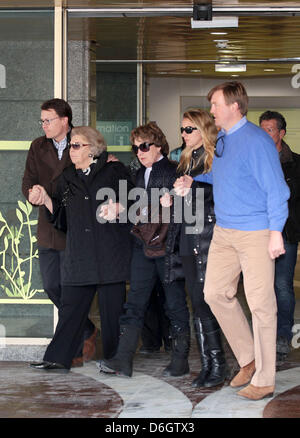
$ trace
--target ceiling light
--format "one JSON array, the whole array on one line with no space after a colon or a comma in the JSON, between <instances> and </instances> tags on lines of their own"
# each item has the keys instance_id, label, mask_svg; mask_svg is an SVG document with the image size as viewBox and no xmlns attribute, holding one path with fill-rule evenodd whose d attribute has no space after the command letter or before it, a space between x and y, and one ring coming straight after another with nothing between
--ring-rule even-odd
<instances>
[{"instance_id":1,"label":"ceiling light","mask_svg":"<svg viewBox=\"0 0 300 438\"><path fill-rule=\"evenodd\" d=\"M234 27L238 27L238 17L213 17L212 21L206 20L195 20L191 19L191 25L192 29L196 29L201 28L199 29L211 28L215 28Z\"/></svg>"},{"instance_id":2,"label":"ceiling light","mask_svg":"<svg viewBox=\"0 0 300 438\"><path fill-rule=\"evenodd\" d=\"M276 70L272 68L271 68L265 68L264 71L267 72L272 72Z\"/></svg>"},{"instance_id":3,"label":"ceiling light","mask_svg":"<svg viewBox=\"0 0 300 438\"><path fill-rule=\"evenodd\" d=\"M216 47L219 49L226 49L229 41L227 40L214 40L215 44L216 42Z\"/></svg>"},{"instance_id":4,"label":"ceiling light","mask_svg":"<svg viewBox=\"0 0 300 438\"><path fill-rule=\"evenodd\" d=\"M190 70L190 72L197 73L203 71L199 69L192 69L194 70Z\"/></svg>"},{"instance_id":5,"label":"ceiling light","mask_svg":"<svg viewBox=\"0 0 300 438\"><path fill-rule=\"evenodd\" d=\"M229 33L225 32L210 32L211 35L226 35Z\"/></svg>"},{"instance_id":6,"label":"ceiling light","mask_svg":"<svg viewBox=\"0 0 300 438\"><path fill-rule=\"evenodd\" d=\"M218 72L245 72L247 68L246 69L246 64L215 64L215 71Z\"/></svg>"}]
</instances>

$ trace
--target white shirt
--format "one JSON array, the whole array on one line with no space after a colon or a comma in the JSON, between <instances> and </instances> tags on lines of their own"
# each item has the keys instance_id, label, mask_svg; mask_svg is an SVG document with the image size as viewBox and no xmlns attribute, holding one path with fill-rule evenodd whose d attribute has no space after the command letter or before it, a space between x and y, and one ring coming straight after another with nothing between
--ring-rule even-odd
<instances>
[{"instance_id":1,"label":"white shirt","mask_svg":"<svg viewBox=\"0 0 300 438\"><path fill-rule=\"evenodd\" d=\"M152 170L152 167L147 167L149 168L146 168L144 176L145 187L146 189L149 181L150 175L150 174ZM155 162L161 161L159 160L163 159L163 155L161 155L159 159Z\"/></svg>"},{"instance_id":2,"label":"white shirt","mask_svg":"<svg viewBox=\"0 0 300 438\"><path fill-rule=\"evenodd\" d=\"M65 137L61 142L57 142L55 139L51 139L53 140L53 143L56 148L58 152L58 156L59 160L61 160L63 153L64 150L67 146L67 137Z\"/></svg>"},{"instance_id":3,"label":"white shirt","mask_svg":"<svg viewBox=\"0 0 300 438\"><path fill-rule=\"evenodd\" d=\"M150 174L152 170L152 167L147 167L149 168L146 168L144 176L145 187L146 189L149 181Z\"/></svg>"}]
</instances>

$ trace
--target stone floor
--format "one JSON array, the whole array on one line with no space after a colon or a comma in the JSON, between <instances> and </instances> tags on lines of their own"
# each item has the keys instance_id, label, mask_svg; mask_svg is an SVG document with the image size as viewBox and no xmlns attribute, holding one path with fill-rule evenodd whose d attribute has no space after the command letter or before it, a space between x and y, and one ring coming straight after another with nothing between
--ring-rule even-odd
<instances>
[{"instance_id":1,"label":"stone floor","mask_svg":"<svg viewBox=\"0 0 300 438\"><path fill-rule=\"evenodd\" d=\"M120 427L124 424L129 426L135 421L171 421L173 425L182 419L189 419L190 428L203 423L203 419L238 418L248 419L259 418L300 418L300 276L297 270L295 322L295 333L292 350L284 363L278 367L276 377L276 389L273 397L256 402L248 401L236 395L237 390L230 387L229 381L239 368L225 339L224 343L229 372L227 381L218 387L207 389L193 389L191 383L200 370L199 353L193 340L189 357L190 374L179 378L163 378L161 375L171 356L163 351L152 354L143 354L138 351L135 357L133 378L127 378L100 374L96 361L89 362L82 367L73 369L67 374L55 374L30 369L27 360L0 360L0 419L73 419L101 419L105 427ZM96 359L101 356L100 340L98 338ZM245 300L240 300L246 313L247 309ZM154 423L145 423L145 431L149 425ZM35 360L40 358L30 358Z\"/></svg>"},{"instance_id":2,"label":"stone floor","mask_svg":"<svg viewBox=\"0 0 300 438\"><path fill-rule=\"evenodd\" d=\"M123 419L134 418L177 419L187 418L191 419L204 418L300 418L300 348L293 349L285 362L278 370L276 377L276 390L272 398L256 402L248 401L237 396L237 390L229 387L229 380L238 368L230 350L225 343L230 372L224 385L211 389L193 389L191 383L199 371L199 359L196 347L193 342L189 359L191 371L189 375L178 378L162 378L161 374L169 359L169 354L164 352L149 354L136 353L133 377L129 378L106 375L99 373L96 361L89 362L82 367L73 369L67 374L56 374L33 370L24 362L16 362L4 361L0 362L0 418L90 418Z\"/></svg>"}]
</instances>

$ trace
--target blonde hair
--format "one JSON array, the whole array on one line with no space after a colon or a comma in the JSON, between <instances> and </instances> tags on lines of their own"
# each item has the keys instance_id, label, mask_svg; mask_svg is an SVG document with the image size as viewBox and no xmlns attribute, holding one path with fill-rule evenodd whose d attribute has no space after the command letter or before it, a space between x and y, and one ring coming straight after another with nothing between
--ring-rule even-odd
<instances>
[{"instance_id":1,"label":"blonde hair","mask_svg":"<svg viewBox=\"0 0 300 438\"><path fill-rule=\"evenodd\" d=\"M216 141L217 133L218 132L213 119L208 112L200 109L195 109L187 111L183 114L183 118L189 119L201 133L202 138L203 142L204 151L204 158L203 156L199 158L198 162L195 162L191 170L198 166L203 159L204 169L204 173L208 173L211 169L214 155L214 150ZM192 149L185 147L182 152L178 166L177 171L181 173L187 173L189 169L193 151Z\"/></svg>"},{"instance_id":2,"label":"blonde hair","mask_svg":"<svg viewBox=\"0 0 300 438\"><path fill-rule=\"evenodd\" d=\"M106 151L107 147L106 141L105 140L102 134L97 130L91 127L83 126L80 126L72 128L71 134L71 138L76 135L80 135L84 137L90 145L90 148L91 152L94 156L98 156L104 151Z\"/></svg>"}]
</instances>

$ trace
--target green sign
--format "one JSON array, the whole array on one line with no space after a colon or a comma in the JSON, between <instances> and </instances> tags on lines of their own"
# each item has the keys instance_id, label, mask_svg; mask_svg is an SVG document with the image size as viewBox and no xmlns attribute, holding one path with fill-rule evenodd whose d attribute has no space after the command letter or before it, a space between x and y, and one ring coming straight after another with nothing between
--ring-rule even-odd
<instances>
[{"instance_id":1,"label":"green sign","mask_svg":"<svg viewBox=\"0 0 300 438\"><path fill-rule=\"evenodd\" d=\"M132 121L97 121L96 124L97 129L101 132L105 139L108 145L117 145L121 146L130 144L130 134L132 129L133 129L132 125Z\"/></svg>"}]
</instances>

